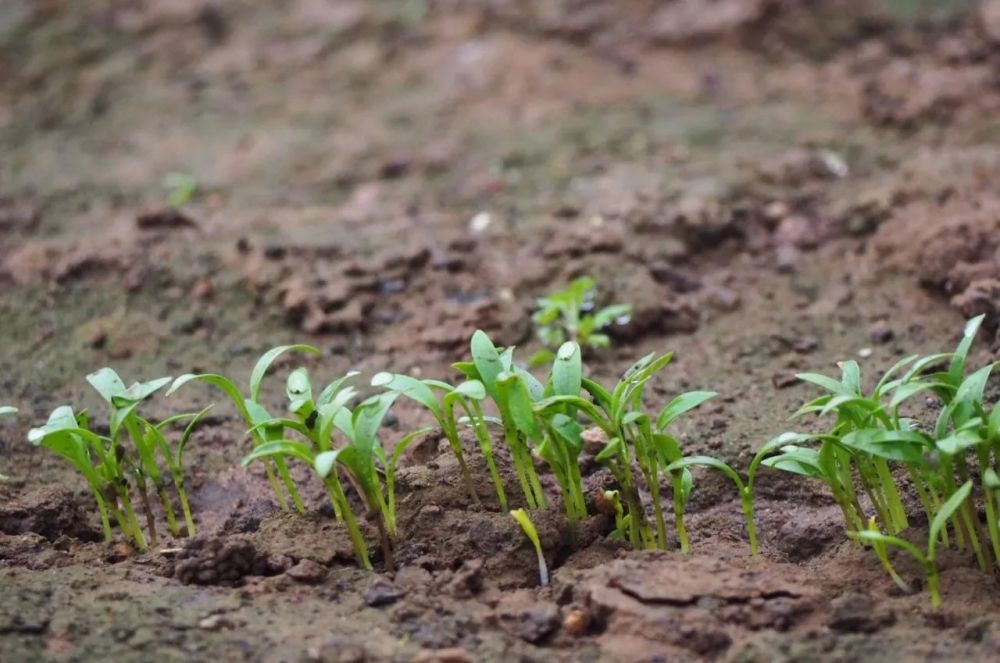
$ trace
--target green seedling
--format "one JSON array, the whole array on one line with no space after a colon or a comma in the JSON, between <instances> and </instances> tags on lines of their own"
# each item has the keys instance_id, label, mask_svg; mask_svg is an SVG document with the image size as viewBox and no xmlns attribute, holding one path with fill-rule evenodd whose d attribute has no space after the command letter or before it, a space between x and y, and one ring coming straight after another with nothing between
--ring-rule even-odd
<instances>
[{"instance_id":1,"label":"green seedling","mask_svg":"<svg viewBox=\"0 0 1000 663\"><path fill-rule=\"evenodd\" d=\"M245 465L257 459L293 457L308 463L322 480L327 489L336 518L345 522L362 566L371 568L366 546L341 481L340 470L361 495L379 530L383 554L387 568L393 569L392 539L397 535L395 503L395 471L400 456L407 446L427 429L415 431L399 441L391 456L387 456L377 436L381 423L399 394L391 391L366 399L352 411L346 406L356 392L343 384L357 373L350 373L333 382L315 400L306 369L300 368L289 375L286 389L294 419L278 418L258 422L257 427L298 432L307 442L285 438L271 441L259 446L242 460ZM338 448L332 444L335 430L346 438L347 444ZM384 487L375 460L381 464L387 480Z\"/></svg>"},{"instance_id":2,"label":"green seedling","mask_svg":"<svg viewBox=\"0 0 1000 663\"><path fill-rule=\"evenodd\" d=\"M173 207L180 207L190 202L194 197L198 189L198 184L194 177L185 173L177 172L170 172L163 177L163 187L167 192L169 205Z\"/></svg>"},{"instance_id":3,"label":"green seedling","mask_svg":"<svg viewBox=\"0 0 1000 663\"><path fill-rule=\"evenodd\" d=\"M617 490L604 490L603 497L613 513L615 520L615 528L610 535L612 539L621 540L626 540L628 536L628 523L620 497L620 492Z\"/></svg>"},{"instance_id":4,"label":"green seedling","mask_svg":"<svg viewBox=\"0 0 1000 663\"><path fill-rule=\"evenodd\" d=\"M461 362L454 365L467 379L480 381L498 409L506 443L511 454L516 474L529 510L546 506L545 496L533 464L527 436L517 422L524 424L529 417L531 403L541 398L545 387L528 372L513 363L513 347L500 352L484 331L476 330L471 341L472 362Z\"/></svg>"},{"instance_id":5,"label":"green seedling","mask_svg":"<svg viewBox=\"0 0 1000 663\"><path fill-rule=\"evenodd\" d=\"M822 434L787 434L769 442L755 460L778 448L780 452L758 463L824 481L843 512L847 530L853 539L866 543L889 541L909 525L896 484L900 473L891 470L893 466L904 470L932 527L934 543L972 549L982 570L989 571L1000 561L1000 507L990 486L996 477L996 464L1000 458L1000 404L989 410L982 401L994 363L966 375L967 358L983 318L979 316L967 322L962 339L954 352L902 359L885 373L869 396L862 393L860 369L855 362L842 362L840 381L816 374L804 374L799 377L830 392L803 406L797 413L837 414L832 430ZM943 404L932 427L901 416L901 407L919 393L934 393ZM975 492L960 489L977 477L984 489L981 509L975 502ZM860 495L866 496L875 513L873 522L866 513ZM988 544L984 540L978 513L985 512ZM885 550L873 545L876 554L889 571ZM933 563L933 555L927 553L921 561ZM935 367L943 363L948 367L935 372ZM808 445L818 441L819 449Z\"/></svg>"},{"instance_id":6,"label":"green seedling","mask_svg":"<svg viewBox=\"0 0 1000 663\"><path fill-rule=\"evenodd\" d=\"M293 351L319 354L319 350L312 346L300 344L275 347L263 354L258 360L251 373L249 381L249 397L244 397L237 385L230 379L218 374L186 374L176 378L167 392L168 396L190 381L203 381L218 387L228 396L252 433L256 445L283 439L284 433L280 426L266 426L262 424L274 419L260 403L260 393L262 382L269 368L282 354ZM266 473L280 507L285 510L289 507L285 492L290 496L296 508L303 513L305 509L297 489L288 471L284 456L278 455L264 462ZM332 386L335 391L334 383L327 387L320 399ZM284 485L284 492L278 481L279 475Z\"/></svg>"},{"instance_id":7,"label":"green seedling","mask_svg":"<svg viewBox=\"0 0 1000 663\"><path fill-rule=\"evenodd\" d=\"M414 400L431 412L447 440L458 462L464 483L473 503L480 504L480 500L464 457L455 410L456 404L464 411L476 434L491 474L502 509L506 509L506 496L492 452L492 444L485 427L485 420L479 403L486 398L486 389L479 380L469 380L457 386L434 380L421 380L405 375L382 372L372 378L371 384Z\"/></svg>"},{"instance_id":8,"label":"green seedling","mask_svg":"<svg viewBox=\"0 0 1000 663\"><path fill-rule=\"evenodd\" d=\"M172 535L176 537L181 534L162 474L156 460L156 447L153 439L143 434L144 421L136 413L138 406L145 400L168 384L172 378L166 377L144 383L136 383L127 388L116 372L112 369L105 367L87 376L87 380L108 404L111 411L110 437L114 445L120 445L122 436L127 435L131 440L135 455L124 453L123 458L135 479L135 486L140 498L152 545L158 544L158 537L146 483L151 483L159 498Z\"/></svg>"},{"instance_id":9,"label":"green seedling","mask_svg":"<svg viewBox=\"0 0 1000 663\"><path fill-rule=\"evenodd\" d=\"M601 348L610 346L610 337L601 331L614 324L626 324L631 313L631 306L623 304L612 305L595 310L596 283L593 278L586 276L574 280L566 289L539 299L537 303L538 307L532 318L538 338L545 348L531 358L529 365L534 366L545 364L553 360L556 348L567 341L575 341L585 348Z\"/></svg>"},{"instance_id":10,"label":"green seedling","mask_svg":"<svg viewBox=\"0 0 1000 663\"><path fill-rule=\"evenodd\" d=\"M971 495L972 484L970 480L962 485L941 507L930 524L926 554L908 541L897 537L885 535L876 530L869 529L851 533L852 537L868 542L897 547L908 553L924 567L933 608L938 609L941 603L939 576L936 561L939 535L946 526L948 519L952 517L966 499Z\"/></svg>"},{"instance_id":11,"label":"green seedling","mask_svg":"<svg viewBox=\"0 0 1000 663\"><path fill-rule=\"evenodd\" d=\"M548 569L539 537L536 529L528 514L523 508L510 511L510 515L518 522L525 534L531 542L536 552L538 563L540 582L541 586L548 586L549 582L549 574Z\"/></svg>"},{"instance_id":12,"label":"green seedling","mask_svg":"<svg viewBox=\"0 0 1000 663\"><path fill-rule=\"evenodd\" d=\"M145 549L145 540L131 505L128 493L128 483L119 457L124 455L124 448L114 444L111 438L94 433L89 428L89 417L85 410L77 416L69 406L60 406L51 413L45 425L29 430L28 439L33 445L45 447L68 460L87 482L97 503L105 540L109 542L113 540L109 514L113 514L123 534L141 549Z\"/></svg>"},{"instance_id":13,"label":"green seedling","mask_svg":"<svg viewBox=\"0 0 1000 663\"><path fill-rule=\"evenodd\" d=\"M642 411L642 399L646 384L671 361L672 353L659 356L649 354L635 363L611 391L588 379L581 379L581 386L593 400L571 395L549 396L535 405L536 412L546 413L553 407L572 406L605 432L609 441L605 448L596 456L596 460L606 465L618 481L623 502L626 506L630 542L635 548L667 547L666 528L659 496L659 478L664 468L682 457L677 440L665 433L666 428L681 415L715 396L714 392L691 392L678 397L664 408L655 420ZM691 473L686 467L672 473L675 523L682 550L688 550L688 540L683 521L683 512L691 486ZM649 526L633 473L633 463L639 467L651 492L656 530L655 536Z\"/></svg>"},{"instance_id":14,"label":"green seedling","mask_svg":"<svg viewBox=\"0 0 1000 663\"><path fill-rule=\"evenodd\" d=\"M167 465L174 482L185 521L187 537L195 537L195 525L185 485L183 469L183 457L184 451L198 423L213 406L210 405L196 413L177 415L164 420L155 425L145 420L141 420L144 429L143 434L146 439L146 443L158 449ZM183 422L188 421L175 447L171 448L164 431L173 424Z\"/></svg>"}]
</instances>

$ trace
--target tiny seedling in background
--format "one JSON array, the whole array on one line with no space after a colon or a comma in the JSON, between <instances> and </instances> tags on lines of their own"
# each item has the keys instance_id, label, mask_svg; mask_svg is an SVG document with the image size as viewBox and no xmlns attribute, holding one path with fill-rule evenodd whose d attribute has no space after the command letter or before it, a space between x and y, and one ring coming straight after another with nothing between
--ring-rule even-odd
<instances>
[{"instance_id":1,"label":"tiny seedling in background","mask_svg":"<svg viewBox=\"0 0 1000 663\"><path fill-rule=\"evenodd\" d=\"M556 349L565 341L574 341L586 349L609 347L611 338L603 330L614 324L627 324L631 311L631 306L626 304L614 304L595 310L596 282L592 277L586 276L575 280L565 289L537 300L537 309L532 318L536 328L536 335L545 348L534 355L529 362L530 367L544 364L553 360Z\"/></svg>"},{"instance_id":2,"label":"tiny seedling in background","mask_svg":"<svg viewBox=\"0 0 1000 663\"><path fill-rule=\"evenodd\" d=\"M168 204L173 207L180 207L190 202L196 194L198 189L198 183L191 175L179 172L171 172L163 177L163 186L168 195Z\"/></svg>"},{"instance_id":3,"label":"tiny seedling in background","mask_svg":"<svg viewBox=\"0 0 1000 663\"><path fill-rule=\"evenodd\" d=\"M540 583L543 587L549 585L549 574L547 565L539 537L536 529L528 514L523 508L510 511L510 515L518 522L527 537L531 542L536 552L538 564Z\"/></svg>"}]
</instances>

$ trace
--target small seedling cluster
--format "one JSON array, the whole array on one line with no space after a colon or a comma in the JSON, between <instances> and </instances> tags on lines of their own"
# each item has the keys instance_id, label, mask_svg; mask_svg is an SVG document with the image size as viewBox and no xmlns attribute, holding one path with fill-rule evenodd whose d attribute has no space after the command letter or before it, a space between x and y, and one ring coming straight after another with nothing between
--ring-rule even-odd
<instances>
[{"instance_id":1,"label":"small seedling cluster","mask_svg":"<svg viewBox=\"0 0 1000 663\"><path fill-rule=\"evenodd\" d=\"M573 281L563 290L538 299L536 311L532 318L538 339L545 348L534 355L528 363L533 367L551 362L557 348L566 341L575 341L585 348L602 348L610 346L611 338L602 331L613 324L626 324L632 311L630 304L613 304L596 310L596 282L592 277L584 276Z\"/></svg>"},{"instance_id":2,"label":"small seedling cluster","mask_svg":"<svg viewBox=\"0 0 1000 663\"><path fill-rule=\"evenodd\" d=\"M138 408L143 402L171 381L169 377L127 386L111 368L104 368L86 377L88 381L107 403L110 417L106 434L93 429L87 410L75 413L69 405L56 408L43 426L29 430L28 438L33 444L47 448L68 460L86 480L97 503L105 539L112 540L111 517L115 520L124 536L140 550L147 549L147 540L133 508L133 498L137 498L146 523L150 543L157 545L158 537L150 494L151 489L159 500L171 534L175 537L182 535L160 461L165 465L177 496L188 536L194 536L195 526L184 482L183 467L184 449L199 419L207 412L208 408L196 413L177 415L155 424L139 415ZM169 427L187 421L187 425L173 445L168 441Z\"/></svg>"},{"instance_id":3,"label":"small seedling cluster","mask_svg":"<svg viewBox=\"0 0 1000 663\"><path fill-rule=\"evenodd\" d=\"M967 322L962 341L953 353L906 357L887 371L868 394L863 390L860 366L855 361L842 362L840 380L809 372L798 377L827 391L793 415L833 415L834 423L826 433L784 433L762 446L743 475L716 457L685 455L670 429L678 418L716 396L712 391L693 391L677 396L656 413L646 411L644 388L671 362L672 354L649 354L633 364L611 388L588 377L578 340L565 340L558 348L543 380L515 362L513 347L498 348L483 330L471 338L471 359L452 364L463 380L456 384L382 371L369 381L378 392L362 400L351 382L360 374L350 371L315 393L306 368L294 369L286 379L287 415L273 416L259 401L263 380L276 359L289 352L318 353L311 345L281 345L263 354L250 373L247 396L231 379L218 374L183 375L174 380L166 395L195 380L216 386L233 401L255 446L242 463L262 462L280 507L305 510L288 462L306 462L326 489L336 518L344 523L362 567L373 568L366 541L348 492L353 489L378 532L383 562L391 569L397 532L396 471L405 448L435 428L408 431L387 449L378 433L396 400L407 398L427 409L455 457L471 503L486 507L468 464L462 434L469 430L483 456L501 512L515 500L523 506L510 511L536 549L543 585L549 575L530 511L548 506L537 467L546 467L555 479L570 531L595 509L615 518L614 535L638 549L669 548L668 528L661 497L661 481L670 486L673 527L680 550L690 549L684 514L693 486L692 466L722 471L735 485L746 523L751 555L759 552L753 500L756 477L762 466L823 480L842 512L849 537L870 547L897 585L908 588L891 563L889 547L901 548L925 568L933 605L941 604L935 553L940 545L971 549L984 571L1000 565L1000 403L988 411L982 399L993 364L966 375L967 358L982 317ZM55 409L44 426L29 431L29 440L68 459L88 482L97 503L106 539L112 540L111 519L140 550L148 545L132 504L138 501L152 543L158 540L151 495L158 498L171 535L181 536L168 484L172 482L189 537L196 531L184 483L183 452L195 426L208 410L175 416L154 424L138 414L139 405L172 381L166 378L128 386L108 367L87 377L108 404L108 429L94 430L87 412L74 413L68 405ZM603 442L594 459L607 468L618 486L587 499L579 459L589 435ZM909 489L917 496L930 527L925 549L901 537L910 524L903 497ZM941 405L935 421L926 426L902 415L904 407L917 395L934 395ZM494 453L493 428L498 429L521 493L509 498ZM186 422L178 436L168 430ZM979 512L985 513L986 529L983 533Z\"/></svg>"},{"instance_id":4,"label":"small seedling cluster","mask_svg":"<svg viewBox=\"0 0 1000 663\"><path fill-rule=\"evenodd\" d=\"M996 467L1000 459L1000 403L988 411L982 399L994 363L967 374L966 365L971 346L983 319L982 315L969 321L957 349L951 353L906 357L887 370L870 393L863 390L861 370L855 361L842 362L840 380L808 372L797 377L822 388L826 393L803 406L793 417L811 414L834 417L833 424L825 434L787 433L767 443L761 453L780 452L763 460L764 465L824 481L843 514L846 530L853 539L870 545L891 577L904 589L908 588L893 568L886 548L897 547L912 555L925 569L933 606L941 604L936 559L939 544L972 550L982 570L991 572L1000 562L1000 528L998 522L1000 487ZM930 530L923 550L900 536L910 525L903 501L904 481L917 496ZM935 420L926 424L903 415L903 408L916 396L932 396L940 405ZM985 534L978 514L985 513ZM869 518L866 503L875 514Z\"/></svg>"}]
</instances>

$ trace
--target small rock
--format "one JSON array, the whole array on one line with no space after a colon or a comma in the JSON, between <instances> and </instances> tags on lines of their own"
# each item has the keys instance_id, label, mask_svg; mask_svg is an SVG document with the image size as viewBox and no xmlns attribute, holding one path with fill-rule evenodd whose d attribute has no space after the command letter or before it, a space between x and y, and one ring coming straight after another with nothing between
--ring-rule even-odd
<instances>
[{"instance_id":1,"label":"small rock","mask_svg":"<svg viewBox=\"0 0 1000 663\"><path fill-rule=\"evenodd\" d=\"M327 569L316 561L309 559L302 559L297 564L286 571L286 575L299 582L309 584L313 584L321 582L327 576Z\"/></svg>"},{"instance_id":2,"label":"small rock","mask_svg":"<svg viewBox=\"0 0 1000 663\"><path fill-rule=\"evenodd\" d=\"M708 298L708 303L718 311L729 312L736 310L740 305L741 299L739 294L732 290L724 287L714 287L709 291Z\"/></svg>"},{"instance_id":3,"label":"small rock","mask_svg":"<svg viewBox=\"0 0 1000 663\"><path fill-rule=\"evenodd\" d=\"M579 608L575 608L568 611L563 620L563 628L570 636L577 637L584 635L588 628L591 620L589 612Z\"/></svg>"},{"instance_id":4,"label":"small rock","mask_svg":"<svg viewBox=\"0 0 1000 663\"><path fill-rule=\"evenodd\" d=\"M868 347L859 349L857 354L860 358L865 359L872 357L873 352L872 348Z\"/></svg>"},{"instance_id":5,"label":"small rock","mask_svg":"<svg viewBox=\"0 0 1000 663\"><path fill-rule=\"evenodd\" d=\"M373 607L379 607L389 605L394 603L406 595L406 591L384 578L378 578L371 583L363 592L363 599L368 606Z\"/></svg>"},{"instance_id":6,"label":"small rock","mask_svg":"<svg viewBox=\"0 0 1000 663\"><path fill-rule=\"evenodd\" d=\"M224 617L220 615L212 615L199 621L198 627L204 630L213 631L217 631L223 628L231 628L232 624Z\"/></svg>"},{"instance_id":7,"label":"small rock","mask_svg":"<svg viewBox=\"0 0 1000 663\"><path fill-rule=\"evenodd\" d=\"M592 455L597 455L605 447L608 442L607 434L600 427L592 427L583 431L581 435L581 439L583 443L585 453Z\"/></svg>"},{"instance_id":8,"label":"small rock","mask_svg":"<svg viewBox=\"0 0 1000 663\"><path fill-rule=\"evenodd\" d=\"M799 381L794 370L783 370L774 373L771 378L772 383L775 388L780 389L791 387Z\"/></svg>"},{"instance_id":9,"label":"small rock","mask_svg":"<svg viewBox=\"0 0 1000 663\"><path fill-rule=\"evenodd\" d=\"M447 584L447 590L454 598L469 598L482 590L483 583L482 578L482 572L484 565L483 559L477 558L472 558L464 561L460 569L456 572L454 578Z\"/></svg>"},{"instance_id":10,"label":"small rock","mask_svg":"<svg viewBox=\"0 0 1000 663\"><path fill-rule=\"evenodd\" d=\"M423 649L412 659L412 663L472 663L473 659L469 653L464 649L459 647L449 647L441 649Z\"/></svg>"},{"instance_id":11,"label":"small rock","mask_svg":"<svg viewBox=\"0 0 1000 663\"><path fill-rule=\"evenodd\" d=\"M102 349L106 344L108 336L105 330L97 329L88 337L88 345L94 349Z\"/></svg>"},{"instance_id":12,"label":"small rock","mask_svg":"<svg viewBox=\"0 0 1000 663\"><path fill-rule=\"evenodd\" d=\"M541 603L524 611L521 624L517 632L518 637L528 642L535 644L542 642L559 628L561 622L558 609L554 604Z\"/></svg>"},{"instance_id":13,"label":"small rock","mask_svg":"<svg viewBox=\"0 0 1000 663\"><path fill-rule=\"evenodd\" d=\"M795 246L788 244L781 244L775 250L774 266L779 273L791 273L796 271L801 257L801 252Z\"/></svg>"},{"instance_id":14,"label":"small rock","mask_svg":"<svg viewBox=\"0 0 1000 663\"><path fill-rule=\"evenodd\" d=\"M851 633L873 633L885 625L891 624L894 620L892 612L879 614L874 600L869 595L856 592L849 592L831 601L831 614L829 624L830 628L836 631Z\"/></svg>"},{"instance_id":15,"label":"small rock","mask_svg":"<svg viewBox=\"0 0 1000 663\"><path fill-rule=\"evenodd\" d=\"M813 337L803 337L803 338L796 340L792 346L794 351L799 354L810 354L819 348L819 341Z\"/></svg>"},{"instance_id":16,"label":"small rock","mask_svg":"<svg viewBox=\"0 0 1000 663\"><path fill-rule=\"evenodd\" d=\"M492 218L490 214L486 212L480 212L471 219L469 223L469 231L473 233L478 234L485 232L488 229L492 222Z\"/></svg>"},{"instance_id":17,"label":"small rock","mask_svg":"<svg viewBox=\"0 0 1000 663\"><path fill-rule=\"evenodd\" d=\"M870 329L869 335L873 343L880 344L884 344L890 342L894 337L894 332L892 328L885 320L876 322Z\"/></svg>"},{"instance_id":18,"label":"small rock","mask_svg":"<svg viewBox=\"0 0 1000 663\"><path fill-rule=\"evenodd\" d=\"M137 227L141 229L173 229L189 227L196 227L197 225L192 219L175 209L166 209L143 214L137 217L136 222Z\"/></svg>"},{"instance_id":19,"label":"small rock","mask_svg":"<svg viewBox=\"0 0 1000 663\"><path fill-rule=\"evenodd\" d=\"M398 570L395 577L396 583L407 591L420 590L425 588L432 582L432 576L429 571L419 566L411 564L403 567Z\"/></svg>"},{"instance_id":20,"label":"small rock","mask_svg":"<svg viewBox=\"0 0 1000 663\"><path fill-rule=\"evenodd\" d=\"M214 293L214 287L212 281L206 277L202 277L195 282L190 293L192 298L198 300L205 300L211 298Z\"/></svg>"}]
</instances>

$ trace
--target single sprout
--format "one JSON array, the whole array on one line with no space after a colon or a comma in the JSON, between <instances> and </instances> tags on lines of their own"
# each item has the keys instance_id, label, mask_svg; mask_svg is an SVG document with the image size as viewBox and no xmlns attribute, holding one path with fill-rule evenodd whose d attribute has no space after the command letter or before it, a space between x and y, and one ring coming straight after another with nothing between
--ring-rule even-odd
<instances>
[{"instance_id":1,"label":"single sprout","mask_svg":"<svg viewBox=\"0 0 1000 663\"><path fill-rule=\"evenodd\" d=\"M480 428L486 428L478 402L486 397L485 387L477 380L469 380L457 386L434 380L421 380L405 375L382 372L375 375L371 381L372 386L381 387L392 393L408 397L423 406L431 413L441 429L458 462L465 485L473 504L481 504L464 456L454 406L459 405L473 425L491 473L502 509L506 507L506 497L492 453L492 448L488 436L481 435Z\"/></svg>"},{"instance_id":2,"label":"single sprout","mask_svg":"<svg viewBox=\"0 0 1000 663\"><path fill-rule=\"evenodd\" d=\"M190 202L196 194L198 189L198 184L195 178L188 174L177 172L170 172L165 175L163 179L163 186L168 194L168 202L171 207L180 207Z\"/></svg>"},{"instance_id":3,"label":"single sprout","mask_svg":"<svg viewBox=\"0 0 1000 663\"><path fill-rule=\"evenodd\" d=\"M548 586L549 582L549 574L547 565L544 556L539 536L535 527L528 514L523 508L510 510L510 515L518 522L525 534L531 542L535 549L538 561L538 565L540 581L541 586Z\"/></svg>"},{"instance_id":4,"label":"single sprout","mask_svg":"<svg viewBox=\"0 0 1000 663\"><path fill-rule=\"evenodd\" d=\"M203 381L218 387L229 397L252 433L256 446L284 439L284 432L280 426L262 426L273 418L259 402L262 381L273 363L284 353L294 351L316 354L321 353L317 348L303 344L276 346L263 354L258 360L251 373L249 381L249 397L244 397L239 388L232 380L219 374L186 374L176 378L166 393L168 397L185 384L192 381ZM264 464L266 473L279 505L283 510L288 508L285 490L291 498L296 508L303 513L305 509L282 455L277 455L273 459L265 460ZM336 389L340 383L330 384L319 399L322 400L332 388ZM284 492L278 481L280 475L284 488Z\"/></svg>"},{"instance_id":5,"label":"single sprout","mask_svg":"<svg viewBox=\"0 0 1000 663\"><path fill-rule=\"evenodd\" d=\"M946 525L947 520L954 514L971 493L972 484L970 480L959 488L941 507L930 526L926 553L922 552L910 542L897 537L884 535L876 530L868 529L850 533L852 537L871 543L876 543L880 545L891 545L902 549L916 559L924 568L928 581L928 588L931 595L932 608L938 609L941 604L938 569L936 564L938 539L940 533Z\"/></svg>"},{"instance_id":6,"label":"single sprout","mask_svg":"<svg viewBox=\"0 0 1000 663\"><path fill-rule=\"evenodd\" d=\"M536 328L536 335L545 348L534 355L529 362L530 367L551 362L557 348L566 341L573 341L588 349L609 347L611 338L601 331L613 324L627 324L632 308L626 304L613 304L595 311L596 283L592 277L586 276L572 281L566 289L538 299L538 307L532 318Z\"/></svg>"}]
</instances>

